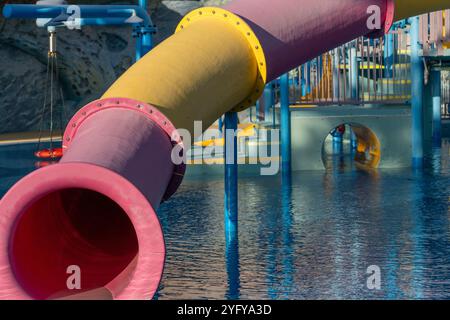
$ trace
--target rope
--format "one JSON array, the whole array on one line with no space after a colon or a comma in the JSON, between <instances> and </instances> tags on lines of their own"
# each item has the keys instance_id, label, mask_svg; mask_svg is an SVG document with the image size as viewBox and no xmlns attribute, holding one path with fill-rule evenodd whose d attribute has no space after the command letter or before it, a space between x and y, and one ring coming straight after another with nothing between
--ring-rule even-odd
<instances>
[{"instance_id":1,"label":"rope","mask_svg":"<svg viewBox=\"0 0 450 320\"><path fill-rule=\"evenodd\" d=\"M38 145L37 144L36 152L40 150L42 137L43 131L43 124L46 108L47 102L48 84L49 80L50 64L50 53L48 53L47 62L46 73L46 77L44 90L44 102L40 116L39 132Z\"/></svg>"},{"instance_id":2,"label":"rope","mask_svg":"<svg viewBox=\"0 0 450 320\"><path fill-rule=\"evenodd\" d=\"M55 104L57 102L59 94L61 101L61 110L59 116L59 120L61 128L61 139L63 138L63 134L62 130L64 126L65 116L65 101L60 81L58 69L58 60L57 53L52 51L50 47L48 54L45 87L44 102L40 116L39 135L36 153L41 149L44 124L44 120L47 109L48 93L50 97L49 109L50 113L50 147L51 155L53 155L54 139L54 132L55 126L54 122L55 118Z\"/></svg>"},{"instance_id":3,"label":"rope","mask_svg":"<svg viewBox=\"0 0 450 320\"><path fill-rule=\"evenodd\" d=\"M62 105L60 115L61 135L61 139L63 139L64 132L63 131L64 128L66 123L67 116L65 112L66 111L65 104L65 100L61 84L59 72L58 60L58 56L56 54L55 61L56 70L57 86L59 87L59 91Z\"/></svg>"}]
</instances>

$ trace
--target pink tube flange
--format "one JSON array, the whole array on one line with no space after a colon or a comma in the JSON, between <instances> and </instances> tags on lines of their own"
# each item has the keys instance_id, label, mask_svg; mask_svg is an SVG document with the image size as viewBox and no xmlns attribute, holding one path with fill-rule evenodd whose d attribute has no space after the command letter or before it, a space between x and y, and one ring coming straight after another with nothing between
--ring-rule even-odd
<instances>
[{"instance_id":1,"label":"pink tube flange","mask_svg":"<svg viewBox=\"0 0 450 320\"><path fill-rule=\"evenodd\" d=\"M243 18L251 27L256 34L265 53L267 68L267 81L271 81L286 72L324 53L360 36L381 36L391 27L394 17L394 0L273 0L236 0L224 7ZM380 29L369 29L368 21L372 13L367 9L372 6L377 6L380 10Z\"/></svg>"},{"instance_id":2,"label":"pink tube flange","mask_svg":"<svg viewBox=\"0 0 450 320\"><path fill-rule=\"evenodd\" d=\"M170 187L176 189L185 167L175 167L170 159L173 145L170 134L175 130L167 119L152 106L128 99L108 99L91 103L78 112L69 124L64 137L64 156L58 164L35 171L20 181L5 195L0 204L0 299L70 299L74 298L115 299L151 299L159 284L163 269L165 249L161 227L155 211L166 196L171 195ZM78 267L81 287L75 288L70 286L77 283L71 272Z\"/></svg>"}]
</instances>

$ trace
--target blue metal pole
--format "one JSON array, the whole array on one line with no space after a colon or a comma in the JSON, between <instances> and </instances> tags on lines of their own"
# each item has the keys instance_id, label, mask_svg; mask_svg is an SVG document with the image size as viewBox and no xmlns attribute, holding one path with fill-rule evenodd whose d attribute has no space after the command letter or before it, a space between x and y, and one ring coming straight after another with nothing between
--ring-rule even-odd
<instances>
[{"instance_id":1,"label":"blue metal pole","mask_svg":"<svg viewBox=\"0 0 450 320\"><path fill-rule=\"evenodd\" d=\"M306 84L305 87L305 91L303 94L303 96L307 96L306 95L311 93L312 89L311 88L311 62L307 62L306 65L306 71L305 80Z\"/></svg>"},{"instance_id":2,"label":"blue metal pole","mask_svg":"<svg viewBox=\"0 0 450 320\"><path fill-rule=\"evenodd\" d=\"M218 120L218 124L219 130L223 137L223 127L224 123L222 115Z\"/></svg>"},{"instance_id":3,"label":"blue metal pole","mask_svg":"<svg viewBox=\"0 0 450 320\"><path fill-rule=\"evenodd\" d=\"M281 145L282 167L282 172L286 173L290 173L291 169L291 116L290 112L289 89L289 74L283 74L280 79L280 86L281 120Z\"/></svg>"},{"instance_id":4,"label":"blue metal pole","mask_svg":"<svg viewBox=\"0 0 450 320\"><path fill-rule=\"evenodd\" d=\"M436 147L441 145L441 72L434 69L431 73L432 96L433 110L433 143Z\"/></svg>"},{"instance_id":5,"label":"blue metal pole","mask_svg":"<svg viewBox=\"0 0 450 320\"><path fill-rule=\"evenodd\" d=\"M140 59L146 54L153 48L153 42L152 38L153 26L144 25L142 26L136 27L135 34L137 38L136 41L136 62ZM139 7L147 13L147 0L139 0Z\"/></svg>"},{"instance_id":6,"label":"blue metal pole","mask_svg":"<svg viewBox=\"0 0 450 320\"><path fill-rule=\"evenodd\" d=\"M225 231L227 237L235 237L237 232L238 212L238 176L237 153L237 134L238 117L236 112L229 112L225 114L225 146L224 151L225 161L224 165L225 169L225 203L224 207L225 223Z\"/></svg>"},{"instance_id":7,"label":"blue metal pole","mask_svg":"<svg viewBox=\"0 0 450 320\"><path fill-rule=\"evenodd\" d=\"M259 99L257 102L256 100L255 109L255 122L260 122L261 104Z\"/></svg>"},{"instance_id":8,"label":"blue metal pole","mask_svg":"<svg viewBox=\"0 0 450 320\"><path fill-rule=\"evenodd\" d=\"M393 66L394 56L394 52L395 48L394 43L394 34L390 33L387 33L385 37L385 48L384 52L385 64L385 72L386 78L391 78L393 74L392 70Z\"/></svg>"},{"instance_id":9,"label":"blue metal pole","mask_svg":"<svg viewBox=\"0 0 450 320\"><path fill-rule=\"evenodd\" d=\"M134 5L77 5L80 11L80 18L84 19L91 18L122 18L129 19L135 11L136 16L142 19L145 25L151 25L151 19L147 12L142 7ZM28 19L49 18L54 18L70 14L68 14L69 5L50 5L18 4L6 4L3 9L3 14L6 19L21 18Z\"/></svg>"},{"instance_id":10,"label":"blue metal pole","mask_svg":"<svg viewBox=\"0 0 450 320\"><path fill-rule=\"evenodd\" d=\"M128 18L124 17L120 18L104 18L101 17L97 18L82 18L72 21L73 25L69 24L67 20L59 21L45 21L46 19L43 21L37 21L37 27L58 26L62 26L64 25L70 28L72 25L72 27L94 26L110 26L131 25L127 21ZM73 24L77 24L75 26Z\"/></svg>"},{"instance_id":11,"label":"blue metal pole","mask_svg":"<svg viewBox=\"0 0 450 320\"><path fill-rule=\"evenodd\" d=\"M226 294L226 298L229 300L236 300L240 298L240 279L239 246L237 232L227 233L226 238L225 254L226 260L226 266L228 282L228 288Z\"/></svg>"},{"instance_id":12,"label":"blue metal pole","mask_svg":"<svg viewBox=\"0 0 450 320\"><path fill-rule=\"evenodd\" d=\"M225 193L224 216L224 223L226 246L225 255L228 280L228 289L226 295L227 299L238 299L240 295L240 280L239 257L238 232L238 177L237 154L237 135L238 117L236 112L227 112L224 117L224 128L225 146L224 150L225 162Z\"/></svg>"},{"instance_id":13,"label":"blue metal pole","mask_svg":"<svg viewBox=\"0 0 450 320\"><path fill-rule=\"evenodd\" d=\"M270 82L269 84L267 84L264 90L264 103L265 111L266 121L269 121L271 115L272 117L273 115L274 114L270 112L273 107L274 102L272 86ZM272 121L273 123L273 118Z\"/></svg>"},{"instance_id":14,"label":"blue metal pole","mask_svg":"<svg viewBox=\"0 0 450 320\"><path fill-rule=\"evenodd\" d=\"M412 164L414 168L421 168L423 165L423 157L424 153L423 140L424 135L423 114L424 81L424 69L423 60L420 54L421 46L419 40L419 34L420 30L419 17L411 18L411 70L412 92L412 159Z\"/></svg>"},{"instance_id":15,"label":"blue metal pole","mask_svg":"<svg viewBox=\"0 0 450 320\"><path fill-rule=\"evenodd\" d=\"M333 71L333 97L335 101L338 101L339 99L340 94L339 77L339 66L340 62L339 55L339 49L335 49L334 52Z\"/></svg>"},{"instance_id":16,"label":"blue metal pole","mask_svg":"<svg viewBox=\"0 0 450 320\"><path fill-rule=\"evenodd\" d=\"M359 96L358 90L359 74L359 67L357 55L357 50L355 46L350 49L350 55L351 73L350 78L351 76L351 96L352 100L358 100Z\"/></svg>"},{"instance_id":17,"label":"blue metal pole","mask_svg":"<svg viewBox=\"0 0 450 320\"><path fill-rule=\"evenodd\" d=\"M350 128L351 132L350 130L351 138L350 136L351 149L352 151L356 149L357 147L357 138L355 133L351 127L350 125Z\"/></svg>"}]
</instances>

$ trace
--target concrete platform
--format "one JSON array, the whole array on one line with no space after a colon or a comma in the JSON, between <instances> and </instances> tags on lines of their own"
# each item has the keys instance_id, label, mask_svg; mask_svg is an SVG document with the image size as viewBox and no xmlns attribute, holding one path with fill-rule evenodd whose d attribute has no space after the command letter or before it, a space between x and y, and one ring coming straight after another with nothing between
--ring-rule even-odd
<instances>
[{"instance_id":1,"label":"concrete platform","mask_svg":"<svg viewBox=\"0 0 450 320\"><path fill-rule=\"evenodd\" d=\"M381 157L379 168L392 168L407 167L411 165L411 115L409 106L401 105L387 106L327 106L303 109L292 109L292 170L323 170L322 151L324 140L332 129L342 124L353 124L366 127L372 131L379 140Z\"/></svg>"}]
</instances>

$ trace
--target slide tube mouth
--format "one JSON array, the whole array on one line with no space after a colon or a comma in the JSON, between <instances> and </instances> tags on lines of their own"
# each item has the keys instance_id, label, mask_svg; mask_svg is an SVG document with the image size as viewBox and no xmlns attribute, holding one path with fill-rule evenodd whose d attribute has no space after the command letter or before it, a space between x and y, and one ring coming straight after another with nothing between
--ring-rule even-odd
<instances>
[{"instance_id":1,"label":"slide tube mouth","mask_svg":"<svg viewBox=\"0 0 450 320\"><path fill-rule=\"evenodd\" d=\"M134 185L118 174L108 169L95 165L84 163L65 163L51 166L35 171L17 183L3 198L0 203L0 245L4 247L0 252L0 279L3 288L0 292L0 299L151 299L157 290L162 275L165 256L165 247L161 226L154 210L148 201Z\"/></svg>"}]
</instances>

